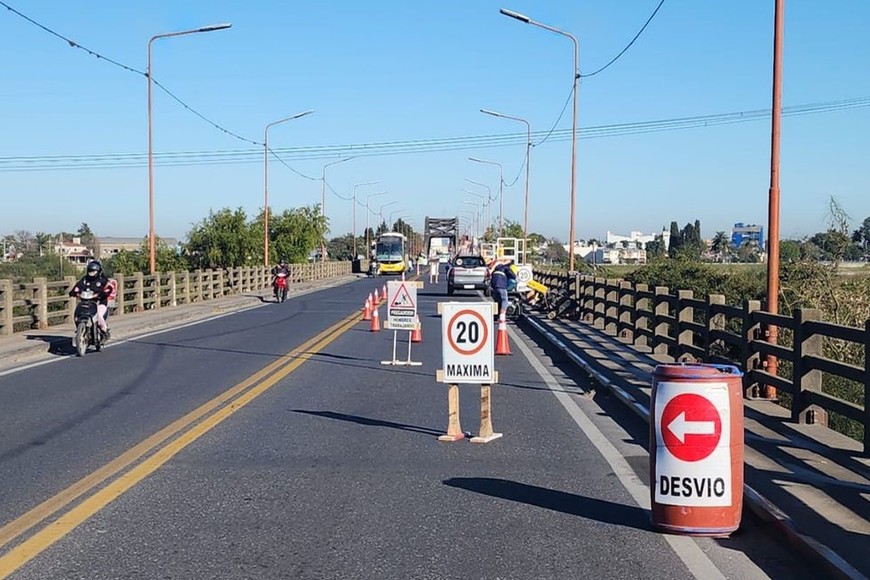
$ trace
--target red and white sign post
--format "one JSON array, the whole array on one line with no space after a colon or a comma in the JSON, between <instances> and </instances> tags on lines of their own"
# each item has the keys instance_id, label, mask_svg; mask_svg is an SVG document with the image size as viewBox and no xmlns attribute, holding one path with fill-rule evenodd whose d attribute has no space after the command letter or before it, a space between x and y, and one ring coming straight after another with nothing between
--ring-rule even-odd
<instances>
[{"instance_id":1,"label":"red and white sign post","mask_svg":"<svg viewBox=\"0 0 870 580\"><path fill-rule=\"evenodd\" d=\"M699 535L726 535L738 527L742 507L743 455L742 377L735 368L712 365L659 365L654 374L651 416L651 485L653 525L668 531Z\"/></svg>"},{"instance_id":2,"label":"red and white sign post","mask_svg":"<svg viewBox=\"0 0 870 580\"><path fill-rule=\"evenodd\" d=\"M442 318L442 346L443 366L436 373L437 381L449 384L448 399L448 431L438 439L444 441L456 441L464 437L459 422L459 383L481 384L481 415L479 436L471 438L472 443L486 443L501 437L502 433L493 432L491 417L491 384L498 381L498 374L494 369L493 319L495 304L491 302L477 303L449 303L438 303L438 311Z\"/></svg>"},{"instance_id":3,"label":"red and white sign post","mask_svg":"<svg viewBox=\"0 0 870 580\"><path fill-rule=\"evenodd\" d=\"M405 361L397 360L396 355L398 330L406 330L413 331L419 328L419 324L416 289L423 286L423 282L403 281L388 281L387 286L387 319L385 327L394 330L393 339L392 359L380 363L386 365L396 365L419 366L423 363L411 360L411 334L409 333L407 357Z\"/></svg>"}]
</instances>

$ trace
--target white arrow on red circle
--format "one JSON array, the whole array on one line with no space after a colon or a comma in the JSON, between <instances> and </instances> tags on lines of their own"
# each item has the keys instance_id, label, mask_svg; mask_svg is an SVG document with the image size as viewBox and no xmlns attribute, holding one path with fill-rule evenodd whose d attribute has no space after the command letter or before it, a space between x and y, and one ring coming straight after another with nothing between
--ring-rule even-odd
<instances>
[{"instance_id":1,"label":"white arrow on red circle","mask_svg":"<svg viewBox=\"0 0 870 580\"><path fill-rule=\"evenodd\" d=\"M681 443L685 443L685 435L689 434L706 435L711 435L715 434L715 422L711 421L686 421L685 411L683 411L672 420L667 426L669 430Z\"/></svg>"}]
</instances>

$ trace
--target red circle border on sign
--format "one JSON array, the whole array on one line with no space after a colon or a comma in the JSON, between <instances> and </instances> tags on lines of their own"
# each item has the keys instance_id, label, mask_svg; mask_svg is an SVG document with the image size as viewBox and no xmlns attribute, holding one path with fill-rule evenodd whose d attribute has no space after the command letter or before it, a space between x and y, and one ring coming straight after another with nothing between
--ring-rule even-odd
<instances>
[{"instance_id":1,"label":"red circle border on sign","mask_svg":"<svg viewBox=\"0 0 870 580\"><path fill-rule=\"evenodd\" d=\"M487 344L489 331L486 321L477 311L465 309L455 313L448 323L448 330L447 335L448 341L452 349L460 355L471 356L479 352ZM477 347L469 351L463 350L454 342L451 331L455 320L463 314L470 314L479 320L483 328L483 335L482 339Z\"/></svg>"}]
</instances>

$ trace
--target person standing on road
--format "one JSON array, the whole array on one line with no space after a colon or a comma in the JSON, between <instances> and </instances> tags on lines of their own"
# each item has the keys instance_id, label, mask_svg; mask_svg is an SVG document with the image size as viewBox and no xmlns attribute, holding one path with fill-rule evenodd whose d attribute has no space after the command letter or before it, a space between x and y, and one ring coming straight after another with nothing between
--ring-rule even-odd
<instances>
[{"instance_id":1,"label":"person standing on road","mask_svg":"<svg viewBox=\"0 0 870 580\"><path fill-rule=\"evenodd\" d=\"M440 264L439 260L435 259L430 260L429 279L430 284L438 284Z\"/></svg>"},{"instance_id":2,"label":"person standing on road","mask_svg":"<svg viewBox=\"0 0 870 580\"><path fill-rule=\"evenodd\" d=\"M500 263L494 261L494 265L491 271L490 284L494 297L498 300L499 308L498 314L500 320L506 313L509 302L508 293L508 287L511 281L516 282L516 276L512 268L513 260Z\"/></svg>"}]
</instances>

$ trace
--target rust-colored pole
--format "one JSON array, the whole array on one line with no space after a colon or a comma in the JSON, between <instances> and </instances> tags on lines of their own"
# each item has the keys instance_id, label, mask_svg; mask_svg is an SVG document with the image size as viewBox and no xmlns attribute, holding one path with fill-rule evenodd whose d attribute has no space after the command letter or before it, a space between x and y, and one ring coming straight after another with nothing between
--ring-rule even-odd
<instances>
[{"instance_id":1,"label":"rust-colored pole","mask_svg":"<svg viewBox=\"0 0 870 580\"><path fill-rule=\"evenodd\" d=\"M781 112L782 49L784 26L784 0L775 0L773 79L772 102L771 156L768 221L768 231L767 302L767 311L773 314L778 314L780 256L779 249L780 226L779 219L780 193L779 184ZM777 375L777 357L769 354L766 358L766 370L772 374ZM767 328L767 341L776 345L778 337L778 328L772 325ZM763 389L763 397L771 399L776 397L776 388L766 384Z\"/></svg>"}]
</instances>

